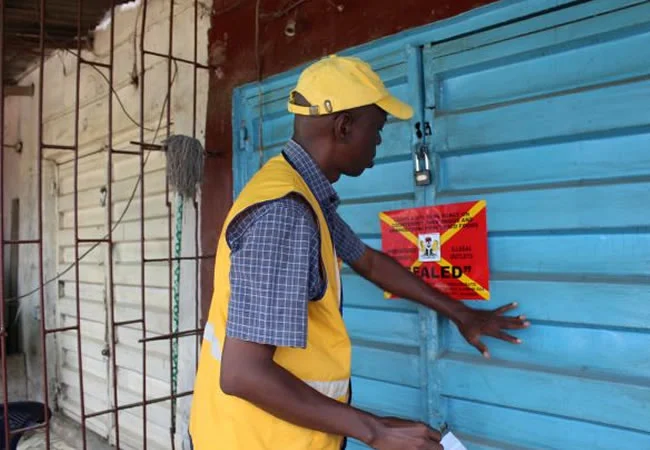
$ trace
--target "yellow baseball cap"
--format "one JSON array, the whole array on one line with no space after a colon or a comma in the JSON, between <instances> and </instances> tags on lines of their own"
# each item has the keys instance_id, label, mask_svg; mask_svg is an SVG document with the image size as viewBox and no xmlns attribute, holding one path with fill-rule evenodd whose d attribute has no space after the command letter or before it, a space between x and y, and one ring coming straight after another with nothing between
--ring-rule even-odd
<instances>
[{"instance_id":1,"label":"yellow baseball cap","mask_svg":"<svg viewBox=\"0 0 650 450\"><path fill-rule=\"evenodd\" d=\"M390 94L377 73L373 71L369 64L356 57L342 57L335 55L331 55L312 64L301 73L296 86L291 92L288 107L289 112L300 115L318 116L330 114L355 108L374 104L398 119L407 120L413 116L413 108ZM299 93L308 101L311 106L304 106L296 105L293 101L294 93Z\"/></svg>"}]
</instances>

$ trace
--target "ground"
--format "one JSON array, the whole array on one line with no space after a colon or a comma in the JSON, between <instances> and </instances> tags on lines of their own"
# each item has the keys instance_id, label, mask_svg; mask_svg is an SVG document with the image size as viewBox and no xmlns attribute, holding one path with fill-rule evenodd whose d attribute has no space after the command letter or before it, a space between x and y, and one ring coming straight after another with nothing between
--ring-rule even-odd
<instances>
[{"instance_id":1,"label":"ground","mask_svg":"<svg viewBox=\"0 0 650 450\"><path fill-rule=\"evenodd\" d=\"M76 450L81 448L81 438L79 425L75 422L62 416L55 416L51 422L50 450ZM41 450L46 448L45 442L46 436L44 430L40 430L24 436L19 443L18 450ZM105 450L114 449L114 447L110 446L104 441L92 433L88 433L88 443L87 448L94 450Z\"/></svg>"}]
</instances>

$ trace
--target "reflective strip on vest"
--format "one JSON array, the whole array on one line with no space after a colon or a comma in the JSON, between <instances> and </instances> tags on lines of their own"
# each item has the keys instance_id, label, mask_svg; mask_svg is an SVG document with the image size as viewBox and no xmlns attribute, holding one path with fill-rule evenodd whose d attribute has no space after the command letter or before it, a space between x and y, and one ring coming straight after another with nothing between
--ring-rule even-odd
<instances>
[{"instance_id":1,"label":"reflective strip on vest","mask_svg":"<svg viewBox=\"0 0 650 450\"><path fill-rule=\"evenodd\" d=\"M214 326L210 323L206 323L203 336L204 340L209 342L211 346L211 352L214 359L220 362L221 360L221 345L218 338L217 338L214 330Z\"/></svg>"},{"instance_id":2,"label":"reflective strip on vest","mask_svg":"<svg viewBox=\"0 0 650 450\"><path fill-rule=\"evenodd\" d=\"M336 285L337 299L339 308L340 308L342 299L341 285L340 268L339 262L337 254L336 249L333 250L334 255L335 265L334 263L336 275Z\"/></svg>"},{"instance_id":3,"label":"reflective strip on vest","mask_svg":"<svg viewBox=\"0 0 650 450\"><path fill-rule=\"evenodd\" d=\"M343 379L345 380L329 381L306 381L307 384L322 394L334 399L342 398L348 394L350 379ZM203 336L204 340L210 343L212 356L216 361L221 362L221 347L219 339L215 336L214 327L211 323L206 323Z\"/></svg>"},{"instance_id":4,"label":"reflective strip on vest","mask_svg":"<svg viewBox=\"0 0 650 450\"><path fill-rule=\"evenodd\" d=\"M322 394L336 400L337 399L347 396L350 382L349 378L344 380L332 381L328 382L318 381L306 381L307 384Z\"/></svg>"}]
</instances>

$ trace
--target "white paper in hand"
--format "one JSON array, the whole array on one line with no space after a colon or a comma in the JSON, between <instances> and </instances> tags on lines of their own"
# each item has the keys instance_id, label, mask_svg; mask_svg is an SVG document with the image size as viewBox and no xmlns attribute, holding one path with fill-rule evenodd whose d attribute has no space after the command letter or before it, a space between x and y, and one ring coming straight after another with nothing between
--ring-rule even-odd
<instances>
[{"instance_id":1,"label":"white paper in hand","mask_svg":"<svg viewBox=\"0 0 650 450\"><path fill-rule=\"evenodd\" d=\"M444 449L445 450L467 450L465 446L454 436L452 432L449 432L442 438L441 443Z\"/></svg>"}]
</instances>

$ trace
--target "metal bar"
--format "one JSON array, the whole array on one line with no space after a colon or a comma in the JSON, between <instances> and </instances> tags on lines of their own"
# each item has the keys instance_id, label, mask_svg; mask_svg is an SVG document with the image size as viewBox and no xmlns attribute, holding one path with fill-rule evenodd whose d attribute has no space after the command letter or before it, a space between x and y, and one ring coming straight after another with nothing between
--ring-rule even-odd
<instances>
[{"instance_id":1,"label":"metal bar","mask_svg":"<svg viewBox=\"0 0 650 450\"><path fill-rule=\"evenodd\" d=\"M167 98L168 100L166 108L167 118L166 137L169 138L171 131L171 109L172 99L171 95L172 85L173 30L174 8L174 0L170 0L169 33L168 51ZM168 227L169 235L168 256L171 261L173 248L172 219L172 215L169 180L166 176L166 197L168 208ZM172 262L168 264L169 274L169 332L173 334L173 285L172 281L173 277ZM175 403L173 400L170 410L170 433L171 449L175 450L175 441L174 437L175 433ZM175 364L170 364L170 395L173 397L176 393L176 387L174 381L175 376L174 369ZM170 356L174 357L174 343L172 339L169 342Z\"/></svg>"},{"instance_id":2,"label":"metal bar","mask_svg":"<svg viewBox=\"0 0 650 450\"><path fill-rule=\"evenodd\" d=\"M197 330L200 326L200 322L201 304L199 284L200 282L200 266L201 264L198 260L195 265L195 300L196 298L194 326ZM195 221L195 254L201 258L201 260L208 258L200 256L199 237L200 216L199 211L199 204L195 197L194 201ZM200 348L202 336L197 334L195 342L195 373L198 371ZM215 255L209 255L214 259Z\"/></svg>"},{"instance_id":3,"label":"metal bar","mask_svg":"<svg viewBox=\"0 0 650 450\"><path fill-rule=\"evenodd\" d=\"M134 408L163 402L171 400L173 396L166 396L162 397L129 404L123 405L118 406L117 408L113 408L92 413L86 415L86 419L87 419L115 412L116 411L122 411ZM173 398L179 398L188 396L193 394L193 391L188 391L175 395Z\"/></svg>"},{"instance_id":4,"label":"metal bar","mask_svg":"<svg viewBox=\"0 0 650 450\"><path fill-rule=\"evenodd\" d=\"M115 154L128 155L137 156L141 153L136 151L120 150L113 150L112 153Z\"/></svg>"},{"instance_id":5,"label":"metal bar","mask_svg":"<svg viewBox=\"0 0 650 450\"><path fill-rule=\"evenodd\" d=\"M91 61L81 58L80 61L83 65L84 64L101 68L107 69L111 70L112 66L111 64L101 63L102 62ZM78 0L81 1L83 0ZM111 27L113 26L112 24Z\"/></svg>"},{"instance_id":6,"label":"metal bar","mask_svg":"<svg viewBox=\"0 0 650 450\"><path fill-rule=\"evenodd\" d=\"M80 256L79 247L80 240L79 235L79 219L78 215L79 203L78 195L79 189L79 131L80 111L81 67L82 62L81 53L81 40L77 40L76 65L75 96L75 113L74 136L75 149L74 162L74 228L75 242L74 247L75 257L75 261L79 261ZM85 411L85 395L84 390L83 367L82 339L81 328L81 304L80 285L79 281L80 275L80 268L79 264L75 264L75 300L77 332L77 357L80 398L80 409L82 444L82 448L86 450L87 446L87 437ZM77 0L77 28L78 36L82 36L83 0Z\"/></svg>"},{"instance_id":7,"label":"metal bar","mask_svg":"<svg viewBox=\"0 0 650 450\"><path fill-rule=\"evenodd\" d=\"M139 340L140 343L144 342L148 342L164 340L170 339L178 337L185 337L190 336L201 335L203 331L203 328L198 328L196 329L183 331L181 332L167 334L148 338Z\"/></svg>"},{"instance_id":8,"label":"metal bar","mask_svg":"<svg viewBox=\"0 0 650 450\"><path fill-rule=\"evenodd\" d=\"M146 150L153 151L166 151L162 145L135 141L130 141L130 144L137 145ZM205 156L210 157L218 157L223 154L214 151L210 152L205 150L204 151Z\"/></svg>"},{"instance_id":9,"label":"metal bar","mask_svg":"<svg viewBox=\"0 0 650 450\"><path fill-rule=\"evenodd\" d=\"M99 239L86 239L78 238L75 240L79 243L111 243L109 239L105 238Z\"/></svg>"},{"instance_id":10,"label":"metal bar","mask_svg":"<svg viewBox=\"0 0 650 450\"><path fill-rule=\"evenodd\" d=\"M118 321L113 323L113 327L124 326L129 325L140 324L144 321L141 319L133 319L135 320L122 321Z\"/></svg>"},{"instance_id":11,"label":"metal bar","mask_svg":"<svg viewBox=\"0 0 650 450\"><path fill-rule=\"evenodd\" d=\"M34 245L39 244L42 242L38 239L34 239L30 240L3 240L3 244L6 245L23 245L32 244Z\"/></svg>"},{"instance_id":12,"label":"metal bar","mask_svg":"<svg viewBox=\"0 0 650 450\"><path fill-rule=\"evenodd\" d=\"M142 136L140 141L130 141L131 144L140 146L143 150L163 150L163 146L162 145L149 143L144 142L144 136ZM141 120L145 120L142 117ZM140 127L143 127L142 123Z\"/></svg>"},{"instance_id":13,"label":"metal bar","mask_svg":"<svg viewBox=\"0 0 650 450\"><path fill-rule=\"evenodd\" d=\"M145 259L143 263L153 263L168 262L188 260L194 261L204 259L211 259L215 257L215 255L205 255L203 256L197 256L181 257L163 258L159 258Z\"/></svg>"},{"instance_id":14,"label":"metal bar","mask_svg":"<svg viewBox=\"0 0 650 450\"><path fill-rule=\"evenodd\" d=\"M45 150L61 150L76 151L77 149L77 145L70 145L72 146L65 145L51 144L47 144L43 143L41 147Z\"/></svg>"},{"instance_id":15,"label":"metal bar","mask_svg":"<svg viewBox=\"0 0 650 450\"><path fill-rule=\"evenodd\" d=\"M21 434L26 432L38 430L45 427L45 423L42 423L38 424L13 430L11 430L10 434L13 435Z\"/></svg>"},{"instance_id":16,"label":"metal bar","mask_svg":"<svg viewBox=\"0 0 650 450\"><path fill-rule=\"evenodd\" d=\"M74 331L79 330L79 326L75 325L71 325L73 326L63 327L62 328L46 329L45 332L46 334L50 334L68 331Z\"/></svg>"},{"instance_id":17,"label":"metal bar","mask_svg":"<svg viewBox=\"0 0 650 450\"><path fill-rule=\"evenodd\" d=\"M6 350L5 312L6 304L4 288L4 245L0 245L0 357L2 361L2 384L4 416L3 421L5 439L4 448L10 449L10 432L8 398L8 378ZM4 94L5 88L4 83L0 80L0 126L0 219L0 238L4 238L4 156L5 152L4 147L4 124L5 120L4 109ZM5 25L5 2L0 0L0 74L4 74L4 54L5 47L4 43Z\"/></svg>"},{"instance_id":18,"label":"metal bar","mask_svg":"<svg viewBox=\"0 0 650 450\"><path fill-rule=\"evenodd\" d=\"M109 314L109 334L111 341L110 346L111 352L110 356L112 369L113 401L114 406L119 405L117 358L117 342L115 324L115 300L114 275L113 230L113 110L114 71L115 43L115 0L110 1L110 15L111 19L109 44L110 46L108 70L109 85L108 102L108 121L107 154L107 235L108 247L107 251L108 265L108 275L107 280L108 284ZM120 449L120 437L119 414L117 409L114 414L115 442L116 448Z\"/></svg>"},{"instance_id":19,"label":"metal bar","mask_svg":"<svg viewBox=\"0 0 650 450\"><path fill-rule=\"evenodd\" d=\"M76 158L80 161L87 158L104 152L106 150L103 148L101 149L89 152L79 156ZM73 160L69 160L67 161L59 162L56 164L60 165L71 161Z\"/></svg>"},{"instance_id":20,"label":"metal bar","mask_svg":"<svg viewBox=\"0 0 650 450\"><path fill-rule=\"evenodd\" d=\"M144 106L145 94L145 55L143 51L145 45L146 23L148 4L148 0L143 0L142 7L142 18L140 38L140 116L140 141L134 145L140 145L139 167L140 183L140 241L141 257L144 261L145 251L145 195L144 168L145 164L144 153L146 147L141 144L144 143L145 128L144 130L145 116ZM142 339L146 339L146 298L145 275L145 264L140 264L141 272L141 305L142 327ZM147 398L147 343L142 341L142 396L144 402ZM146 448L147 442L147 406L145 402L142 407L143 448ZM131 144L135 144L132 140Z\"/></svg>"},{"instance_id":21,"label":"metal bar","mask_svg":"<svg viewBox=\"0 0 650 450\"><path fill-rule=\"evenodd\" d=\"M203 64L198 63L195 57L195 61L192 61L185 59L177 57L171 56L156 52L147 50L144 50L144 53L148 55L155 56L162 58L169 58L173 61L179 62L191 65L195 68L207 69L211 69L211 67Z\"/></svg>"},{"instance_id":22,"label":"metal bar","mask_svg":"<svg viewBox=\"0 0 650 450\"><path fill-rule=\"evenodd\" d=\"M199 296L199 276L200 260L205 258L200 256L199 241L199 205L195 195L193 201L195 216L195 228L194 245L195 249L194 254L200 258L195 264L195 298L197 303L195 307L194 329L199 329L200 313L200 308L201 302ZM197 119L197 104L198 88L197 90L198 78L197 67L195 64L193 72L193 98L192 121L192 137L196 139ZM198 0L194 0L194 39L193 58L195 63L198 62ZM195 373L198 369L198 358L201 339L201 335L197 334L195 341Z\"/></svg>"},{"instance_id":23,"label":"metal bar","mask_svg":"<svg viewBox=\"0 0 650 450\"><path fill-rule=\"evenodd\" d=\"M19 96L23 97L25 96L29 97L33 96L35 88L33 84L24 86L20 85L12 85L4 86L4 90L3 94L0 98L12 96Z\"/></svg>"},{"instance_id":24,"label":"metal bar","mask_svg":"<svg viewBox=\"0 0 650 450\"><path fill-rule=\"evenodd\" d=\"M38 130L37 179L38 203L37 201L38 215L38 236L39 242L38 249L39 263L38 267L39 285L39 301L41 314L40 327L40 332L42 363L42 375L46 440L46 450L50 450L50 439L51 441L49 421L50 421L48 408L49 402L49 391L47 375L47 345L45 329L45 322L47 315L45 305L44 285L43 226L43 214L42 210L43 202L43 184L42 180L43 172L43 132L44 78L45 56L45 0L40 0L40 33L39 40L40 50L39 73L38 119Z\"/></svg>"},{"instance_id":25,"label":"metal bar","mask_svg":"<svg viewBox=\"0 0 650 450\"><path fill-rule=\"evenodd\" d=\"M72 45L73 38L69 35L54 31L49 31L47 34L47 38L51 47L49 48L56 47L54 48L65 46ZM15 27L12 33L12 38L19 38L24 41L29 41L33 42L38 40L39 34L35 32L34 33L19 31L17 31Z\"/></svg>"},{"instance_id":26,"label":"metal bar","mask_svg":"<svg viewBox=\"0 0 650 450\"><path fill-rule=\"evenodd\" d=\"M2 144L2 148L4 149L5 148L12 149L18 153L21 153L23 149L23 142L19 140L14 144Z\"/></svg>"}]
</instances>

